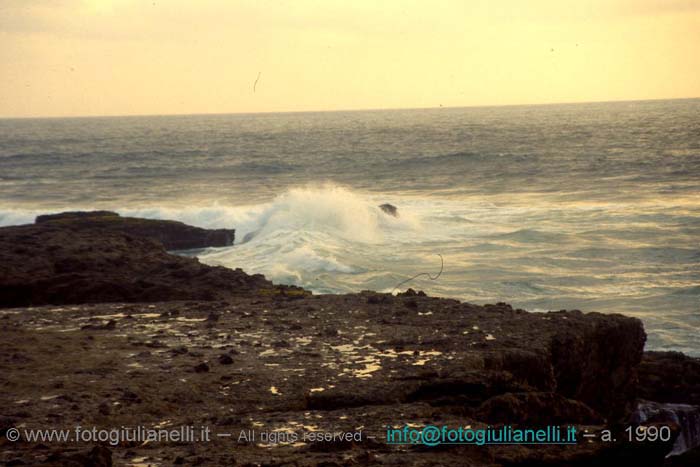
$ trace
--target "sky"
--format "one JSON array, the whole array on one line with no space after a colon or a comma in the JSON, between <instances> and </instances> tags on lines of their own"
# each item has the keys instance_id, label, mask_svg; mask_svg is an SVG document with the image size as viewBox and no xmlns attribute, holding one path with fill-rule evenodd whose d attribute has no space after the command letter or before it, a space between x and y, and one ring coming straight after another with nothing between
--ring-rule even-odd
<instances>
[{"instance_id":1,"label":"sky","mask_svg":"<svg viewBox=\"0 0 700 467\"><path fill-rule=\"evenodd\" d=\"M224 113L494 105L700 97L700 0L188 0L0 0L0 117Z\"/></svg>"}]
</instances>

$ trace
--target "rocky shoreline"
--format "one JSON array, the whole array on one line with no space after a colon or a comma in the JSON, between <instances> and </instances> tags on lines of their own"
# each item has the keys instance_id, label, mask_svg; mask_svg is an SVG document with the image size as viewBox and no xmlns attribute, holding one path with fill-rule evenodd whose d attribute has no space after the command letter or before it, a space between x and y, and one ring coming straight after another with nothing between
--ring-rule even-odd
<instances>
[{"instance_id":1,"label":"rocky shoreline","mask_svg":"<svg viewBox=\"0 0 700 467\"><path fill-rule=\"evenodd\" d=\"M645 335L641 321L624 316L574 311L531 313L503 304L480 306L432 297L410 290L397 296L372 292L315 296L300 288L274 285L259 275L201 264L195 259L169 254L164 245L180 244L168 221L148 221L148 228L131 228L141 223L109 214L82 214L40 219L35 225L0 228L0 335L5 348L0 358L0 461L8 465L464 465L697 465L699 450L693 446L692 420L700 402L700 361L679 354L644 352ZM444 445L436 446L387 444L386 426L509 426L529 428L568 424L597 435L610 428L617 441L580 440L576 445ZM77 426L105 428L127 426L166 427L205 426L214 434L210 442L51 443L7 440L8 429L72 429ZM264 433L360 433L356 439L274 443L239 438L240 432ZM670 426L673 436L667 442L624 442L624 427L634 424ZM203 232L190 248L204 248L213 236ZM667 404L690 406L681 421ZM666 458L681 439L687 452ZM167 243L158 236L170 231Z\"/></svg>"},{"instance_id":2,"label":"rocky shoreline","mask_svg":"<svg viewBox=\"0 0 700 467\"><path fill-rule=\"evenodd\" d=\"M71 304L113 302L148 302L168 300L220 300L262 289L304 294L304 290L292 287L274 286L261 275L249 275L238 269L234 270L200 264L197 259L170 254L165 249L179 249L186 245L192 249L226 245L233 240L233 230L207 230L188 226L179 222L126 218L107 212L91 213L69 213L51 216L40 216L35 224L0 228L0 307L34 306L48 304Z\"/></svg>"}]
</instances>

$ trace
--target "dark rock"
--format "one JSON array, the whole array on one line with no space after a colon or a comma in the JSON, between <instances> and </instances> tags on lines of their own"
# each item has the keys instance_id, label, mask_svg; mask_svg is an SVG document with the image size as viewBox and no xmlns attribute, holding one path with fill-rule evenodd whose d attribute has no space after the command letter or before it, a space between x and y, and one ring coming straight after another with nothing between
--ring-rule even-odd
<instances>
[{"instance_id":1,"label":"dark rock","mask_svg":"<svg viewBox=\"0 0 700 467\"><path fill-rule=\"evenodd\" d=\"M306 408L310 410L326 410L330 411L345 408L349 408L383 404L387 402L386 393L382 394L377 392L368 392L362 393L356 390L349 390L338 389L334 390L329 390L321 392L313 392L306 395Z\"/></svg>"},{"instance_id":2,"label":"dark rock","mask_svg":"<svg viewBox=\"0 0 700 467\"><path fill-rule=\"evenodd\" d=\"M100 210L101 211L80 211L64 212L53 214L40 215L35 218L35 223L41 223L49 221L71 219L69 220L96 218L105 218L116 219L121 216L116 212Z\"/></svg>"},{"instance_id":3,"label":"dark rock","mask_svg":"<svg viewBox=\"0 0 700 467\"><path fill-rule=\"evenodd\" d=\"M557 385L548 356L530 350L522 349L507 349L497 352L491 353L487 353L484 359L485 367L491 370L498 371L505 371L511 374L514 380L522 384L527 387L539 392L547 392L556 391Z\"/></svg>"},{"instance_id":4,"label":"dark rock","mask_svg":"<svg viewBox=\"0 0 700 467\"><path fill-rule=\"evenodd\" d=\"M675 455L681 454L685 452L700 446L700 406L686 404L670 403L663 403L648 401L640 401L637 409L633 414L630 421L635 424L646 424L653 423L661 425L677 425L681 430L670 454Z\"/></svg>"},{"instance_id":5,"label":"dark rock","mask_svg":"<svg viewBox=\"0 0 700 467\"><path fill-rule=\"evenodd\" d=\"M94 324L90 324L82 326L81 327L82 330L112 330L116 329L116 321L114 320L109 320L108 322L100 325Z\"/></svg>"},{"instance_id":6,"label":"dark rock","mask_svg":"<svg viewBox=\"0 0 700 467\"><path fill-rule=\"evenodd\" d=\"M368 296L366 302L369 304L377 304L381 303L381 300L379 295L377 295L373 294L373 295Z\"/></svg>"},{"instance_id":7,"label":"dark rock","mask_svg":"<svg viewBox=\"0 0 700 467\"><path fill-rule=\"evenodd\" d=\"M241 423L241 419L236 417L228 416L222 418L217 420L216 424L218 425L216 426L230 426L234 425L239 424Z\"/></svg>"},{"instance_id":8,"label":"dark rock","mask_svg":"<svg viewBox=\"0 0 700 467\"><path fill-rule=\"evenodd\" d=\"M444 406L448 405L473 407L496 395L523 389L504 372L483 370L481 371L467 371L460 374L450 371L449 376L426 375L419 381L418 386L410 390L402 399L410 402L425 401L434 406Z\"/></svg>"},{"instance_id":9,"label":"dark rock","mask_svg":"<svg viewBox=\"0 0 700 467\"><path fill-rule=\"evenodd\" d=\"M324 452L328 453L333 452L341 452L360 447L377 447L378 443L364 437L355 437L351 439L320 440L309 443L308 450L311 452ZM326 465L336 464L334 463L327 463Z\"/></svg>"},{"instance_id":10,"label":"dark rock","mask_svg":"<svg viewBox=\"0 0 700 467\"><path fill-rule=\"evenodd\" d=\"M682 403L700 405L700 358L692 358L678 352L645 352L638 369L639 377L639 397L646 400L673 403Z\"/></svg>"},{"instance_id":11,"label":"dark rock","mask_svg":"<svg viewBox=\"0 0 700 467\"><path fill-rule=\"evenodd\" d=\"M103 415L108 415L111 413L111 409L108 403L107 402L103 402L99 404L98 408L98 412Z\"/></svg>"},{"instance_id":12,"label":"dark rock","mask_svg":"<svg viewBox=\"0 0 700 467\"><path fill-rule=\"evenodd\" d=\"M569 399L555 393L527 392L529 393L508 393L492 397L484 402L476 411L477 418L492 424L517 424L535 427L539 427L547 425L574 424L594 425L602 423L602 417L583 403Z\"/></svg>"},{"instance_id":13,"label":"dark rock","mask_svg":"<svg viewBox=\"0 0 700 467\"><path fill-rule=\"evenodd\" d=\"M2 415L0 415L0 437L5 437L7 430L14 427L16 425L17 421L15 418Z\"/></svg>"},{"instance_id":14,"label":"dark rock","mask_svg":"<svg viewBox=\"0 0 700 467\"><path fill-rule=\"evenodd\" d=\"M102 446L94 446L88 455L89 463L87 464L91 467L112 467L112 455L111 450L106 447Z\"/></svg>"},{"instance_id":15,"label":"dark rock","mask_svg":"<svg viewBox=\"0 0 700 467\"><path fill-rule=\"evenodd\" d=\"M124 401L132 403L141 403L142 401L140 397L135 393L132 391L128 389L123 389L122 391L122 395L121 399Z\"/></svg>"},{"instance_id":16,"label":"dark rock","mask_svg":"<svg viewBox=\"0 0 700 467\"><path fill-rule=\"evenodd\" d=\"M181 250L212 247L220 247L233 245L235 237L235 229L204 229L187 225L181 222L166 220L160 220L126 217L122 217L117 213L106 211L94 211L90 212L65 212L57 214L37 216L35 224L53 223L69 225L73 228L88 229L98 229L127 234L135 237L152 239L158 241L168 250Z\"/></svg>"},{"instance_id":17,"label":"dark rock","mask_svg":"<svg viewBox=\"0 0 700 467\"><path fill-rule=\"evenodd\" d=\"M180 347L171 348L169 352L173 355L184 355L188 353L188 349L184 346L178 346Z\"/></svg>"},{"instance_id":18,"label":"dark rock","mask_svg":"<svg viewBox=\"0 0 700 467\"><path fill-rule=\"evenodd\" d=\"M220 318L219 314L218 314L214 312L210 312L206 320L209 322L218 322Z\"/></svg>"},{"instance_id":19,"label":"dark rock","mask_svg":"<svg viewBox=\"0 0 700 467\"><path fill-rule=\"evenodd\" d=\"M412 288L408 288L405 292L399 293L398 292L397 296L410 297L425 297L428 295L423 291L416 291Z\"/></svg>"},{"instance_id":20,"label":"dark rock","mask_svg":"<svg viewBox=\"0 0 700 467\"><path fill-rule=\"evenodd\" d=\"M5 463L6 467L11 467L27 465L23 460L18 458L19 459L13 459L9 460Z\"/></svg>"},{"instance_id":21,"label":"dark rock","mask_svg":"<svg viewBox=\"0 0 700 467\"><path fill-rule=\"evenodd\" d=\"M617 437L618 441L601 456L602 465L619 466L617 465L644 466L663 466L669 453L676 442L680 431L679 427L674 424L660 424L650 423L644 425L648 428L654 427L658 430L662 427L668 427L671 431L671 437L667 440L658 439L653 441L647 440L643 442L630 442L626 439L627 433L620 433ZM595 465L601 465L597 461Z\"/></svg>"},{"instance_id":22,"label":"dark rock","mask_svg":"<svg viewBox=\"0 0 700 467\"><path fill-rule=\"evenodd\" d=\"M388 203L384 203L379 206L380 209L385 213L394 217L398 217L399 216L397 207Z\"/></svg>"},{"instance_id":23,"label":"dark rock","mask_svg":"<svg viewBox=\"0 0 700 467\"><path fill-rule=\"evenodd\" d=\"M664 464L664 467L696 467L700 465L700 446L676 456L671 456L667 458Z\"/></svg>"},{"instance_id":24,"label":"dark rock","mask_svg":"<svg viewBox=\"0 0 700 467\"><path fill-rule=\"evenodd\" d=\"M218 359L219 363L223 365L229 365L233 363L233 360L229 355L223 354L224 355L220 355Z\"/></svg>"},{"instance_id":25,"label":"dark rock","mask_svg":"<svg viewBox=\"0 0 700 467\"><path fill-rule=\"evenodd\" d=\"M263 288L277 293L286 287L275 287L261 275L248 275L242 271L200 264L197 259L168 254L161 244L146 238L134 237L125 233L108 229L84 228L69 218L32 225L0 228L0 307L35 306L45 304L72 304L106 302L149 302L167 300L220 300ZM14 245L23 244L25 252L16 254Z\"/></svg>"},{"instance_id":26,"label":"dark rock","mask_svg":"<svg viewBox=\"0 0 700 467\"><path fill-rule=\"evenodd\" d=\"M623 419L635 409L635 400L637 393L637 366L641 360L646 336L642 324L638 319L625 317L621 315L604 315L597 313L556 312L548 314L553 317L563 317L567 318L558 320L559 329L550 342L551 361L557 385L557 392L568 398L584 402L612 422Z\"/></svg>"},{"instance_id":27,"label":"dark rock","mask_svg":"<svg viewBox=\"0 0 700 467\"><path fill-rule=\"evenodd\" d=\"M194 367L194 371L197 373L200 373L209 372L210 369L208 364L204 362L198 364Z\"/></svg>"},{"instance_id":28,"label":"dark rock","mask_svg":"<svg viewBox=\"0 0 700 467\"><path fill-rule=\"evenodd\" d=\"M614 430L613 437L616 441L608 442L587 442L580 439L577 444L568 446L547 446L541 445L534 447L519 446L499 447L494 450L493 463L489 465L526 466L537 466L556 467L560 466L575 467L597 466L606 467L631 466L663 467L665 457L673 443L677 430L672 432L672 436L668 441L644 442L635 443L624 440L626 433ZM600 428L596 429L589 427L588 432L600 435Z\"/></svg>"},{"instance_id":29,"label":"dark rock","mask_svg":"<svg viewBox=\"0 0 700 467\"><path fill-rule=\"evenodd\" d=\"M56 453L50 457L49 463L43 464L58 467L113 467L112 454L111 450L103 446L95 446L89 452L70 453L70 451L61 453Z\"/></svg>"}]
</instances>

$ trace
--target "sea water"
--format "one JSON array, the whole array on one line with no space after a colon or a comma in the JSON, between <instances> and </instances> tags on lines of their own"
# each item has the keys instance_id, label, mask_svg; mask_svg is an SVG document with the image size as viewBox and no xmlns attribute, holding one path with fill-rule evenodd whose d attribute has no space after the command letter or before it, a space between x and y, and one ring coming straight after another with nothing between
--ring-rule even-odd
<instances>
[{"instance_id":1,"label":"sea water","mask_svg":"<svg viewBox=\"0 0 700 467\"><path fill-rule=\"evenodd\" d=\"M475 303L507 302L532 311L567 309L628 314L642 319L649 335L648 348L679 350L700 356L700 100L688 100L498 107L303 113L0 120L0 226L31 222L36 214L79 209L109 209L127 215L180 220L196 226L237 228L236 246L196 252L202 262L262 273L275 282L297 284L319 293L341 293L369 289L390 292L403 280L422 272L442 275L434 282L425 275L405 285L439 296L453 297ZM382 202L396 205L399 215L396 219L377 208Z\"/></svg>"}]
</instances>

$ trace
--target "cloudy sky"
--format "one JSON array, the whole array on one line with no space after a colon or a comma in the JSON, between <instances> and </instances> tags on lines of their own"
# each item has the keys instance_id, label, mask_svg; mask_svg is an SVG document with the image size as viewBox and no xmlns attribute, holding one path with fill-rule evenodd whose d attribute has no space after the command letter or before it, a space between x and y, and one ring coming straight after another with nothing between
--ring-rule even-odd
<instances>
[{"instance_id":1,"label":"cloudy sky","mask_svg":"<svg viewBox=\"0 0 700 467\"><path fill-rule=\"evenodd\" d=\"M253 112L520 104L637 99L700 97L700 0L256 0L0 0L0 117Z\"/></svg>"}]
</instances>

